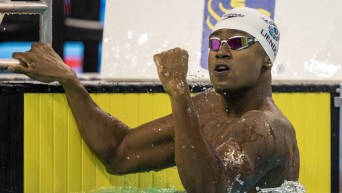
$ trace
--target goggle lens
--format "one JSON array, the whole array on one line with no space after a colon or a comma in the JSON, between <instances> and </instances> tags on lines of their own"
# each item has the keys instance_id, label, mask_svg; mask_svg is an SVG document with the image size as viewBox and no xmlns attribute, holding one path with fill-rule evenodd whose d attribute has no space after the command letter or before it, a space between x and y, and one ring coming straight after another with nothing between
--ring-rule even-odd
<instances>
[{"instance_id":1,"label":"goggle lens","mask_svg":"<svg viewBox=\"0 0 342 193\"><path fill-rule=\"evenodd\" d=\"M209 46L211 50L218 51L221 45L221 40L217 39L210 39L209 44Z\"/></svg>"},{"instance_id":2,"label":"goggle lens","mask_svg":"<svg viewBox=\"0 0 342 193\"><path fill-rule=\"evenodd\" d=\"M245 45L247 45L246 43L248 42L242 41L246 38L232 38L228 40L227 39L227 43L231 49L235 50L240 48Z\"/></svg>"},{"instance_id":3,"label":"goggle lens","mask_svg":"<svg viewBox=\"0 0 342 193\"><path fill-rule=\"evenodd\" d=\"M255 38L251 37L237 36L239 37L233 37L227 40L221 40L218 38L210 38L209 43L209 48L214 51L218 51L219 50L221 45L225 42L227 43L230 49L237 50L241 50L248 47L258 41Z\"/></svg>"}]
</instances>

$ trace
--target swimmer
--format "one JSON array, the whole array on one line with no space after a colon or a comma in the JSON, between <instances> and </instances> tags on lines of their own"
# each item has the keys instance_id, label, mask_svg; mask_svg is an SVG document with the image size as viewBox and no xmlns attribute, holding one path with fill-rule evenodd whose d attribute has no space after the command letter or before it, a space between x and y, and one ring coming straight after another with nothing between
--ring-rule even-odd
<instances>
[{"instance_id":1,"label":"swimmer","mask_svg":"<svg viewBox=\"0 0 342 193\"><path fill-rule=\"evenodd\" d=\"M169 50L155 55L154 59L160 80L170 99L172 110L171 114L132 129L123 122L101 110L94 102L75 74L54 51L48 44L34 43L28 52L14 53L13 58L21 60L21 65L10 65L8 71L25 74L32 78L46 83L56 81L64 88L66 96L81 135L89 147L104 164L109 173L117 175L163 169L176 165L184 188L189 193L257 192L257 188L271 188L281 186L284 181L297 181L299 173L299 155L295 131L292 125L275 104L272 98L271 69L278 51L279 33L275 24L271 19L251 8L237 8L224 15L216 25L208 40L210 49L208 64L210 78L213 88L191 97L187 81L188 55L187 51L180 48Z\"/></svg>"}]
</instances>

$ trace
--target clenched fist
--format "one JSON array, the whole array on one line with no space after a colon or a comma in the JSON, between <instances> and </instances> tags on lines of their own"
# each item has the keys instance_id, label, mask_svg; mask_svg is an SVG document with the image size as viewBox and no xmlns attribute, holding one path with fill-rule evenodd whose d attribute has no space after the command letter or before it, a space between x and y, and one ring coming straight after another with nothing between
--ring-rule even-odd
<instances>
[{"instance_id":1,"label":"clenched fist","mask_svg":"<svg viewBox=\"0 0 342 193\"><path fill-rule=\"evenodd\" d=\"M186 80L187 73L188 69L188 59L189 57L187 51L179 48L175 48L155 55L153 58L157 68L159 78L164 88L170 95L174 95L183 94L185 90L188 86Z\"/></svg>"}]
</instances>

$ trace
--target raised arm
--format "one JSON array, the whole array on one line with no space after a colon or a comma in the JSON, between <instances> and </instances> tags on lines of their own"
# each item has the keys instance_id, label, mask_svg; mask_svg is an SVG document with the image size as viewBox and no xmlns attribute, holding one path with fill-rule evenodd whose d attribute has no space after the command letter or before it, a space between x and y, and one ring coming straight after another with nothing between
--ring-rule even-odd
<instances>
[{"instance_id":1,"label":"raised arm","mask_svg":"<svg viewBox=\"0 0 342 193\"><path fill-rule=\"evenodd\" d=\"M28 52L18 53L13 53L13 58L21 60L21 65L9 66L8 70L13 72L25 74L30 77L36 80L47 83L57 81L62 85L65 91L68 103L71 109L80 133L84 140L92 151L102 160L109 172L120 174L155 169L159 169L174 165L173 140L173 126L171 117L169 116L159 119L141 126L135 129L131 129L125 124L114 117L101 110L94 102L75 74L54 51L48 44L34 43Z\"/></svg>"},{"instance_id":2,"label":"raised arm","mask_svg":"<svg viewBox=\"0 0 342 193\"><path fill-rule=\"evenodd\" d=\"M217 156L216 154L206 141L200 129L200 125L197 113L191 97L186 78L188 63L188 54L186 51L178 48L155 55L154 60L158 70L159 77L165 89L169 94L172 107L173 118L175 125L175 158L178 171L184 187L188 193L201 192L217 192L215 189L221 174L220 169L216 163L217 161Z\"/></svg>"}]
</instances>

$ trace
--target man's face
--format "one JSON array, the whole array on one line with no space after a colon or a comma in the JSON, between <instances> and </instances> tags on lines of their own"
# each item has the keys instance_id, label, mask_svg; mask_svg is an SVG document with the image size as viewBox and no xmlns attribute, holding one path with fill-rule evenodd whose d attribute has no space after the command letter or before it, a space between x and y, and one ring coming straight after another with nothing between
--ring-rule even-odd
<instances>
[{"instance_id":1,"label":"man's face","mask_svg":"<svg viewBox=\"0 0 342 193\"><path fill-rule=\"evenodd\" d=\"M218 51L210 50L209 55L208 61L208 65L210 76L211 81L216 91L220 93L235 91L242 89L253 87L256 83L259 77L262 67L267 60L266 58L267 56L261 45L257 42L249 47L241 50L234 50L230 49L227 43L223 43ZM226 29L220 29L211 34L210 38L215 37L219 38L222 40L227 40L234 36L242 36L253 37L247 33L238 30Z\"/></svg>"}]
</instances>

